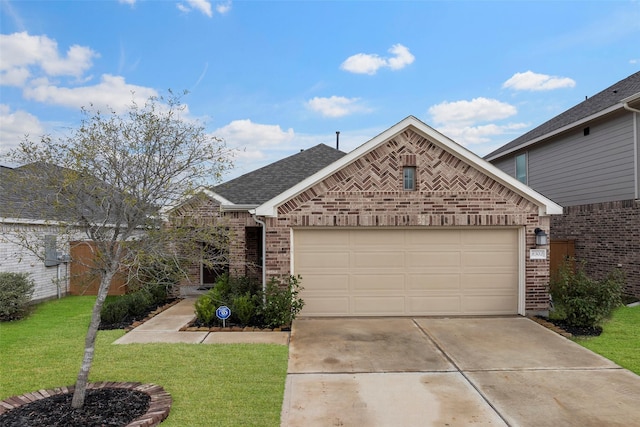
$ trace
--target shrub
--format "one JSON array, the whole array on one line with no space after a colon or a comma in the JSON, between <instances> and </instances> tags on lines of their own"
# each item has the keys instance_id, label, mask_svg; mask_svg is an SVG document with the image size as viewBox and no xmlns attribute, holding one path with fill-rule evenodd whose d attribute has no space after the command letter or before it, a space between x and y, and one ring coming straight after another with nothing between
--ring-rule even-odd
<instances>
[{"instance_id":1,"label":"shrub","mask_svg":"<svg viewBox=\"0 0 640 427\"><path fill-rule=\"evenodd\" d=\"M202 295L196 300L195 305L195 310L197 319L201 324L208 325L212 325L216 318L216 311L217 307L216 303L211 294L213 289L206 294Z\"/></svg>"},{"instance_id":2,"label":"shrub","mask_svg":"<svg viewBox=\"0 0 640 427\"><path fill-rule=\"evenodd\" d=\"M283 286L278 279L272 278L267 285L265 298L266 302L262 308L262 316L265 327L271 327L290 326L292 322L303 307L305 302L298 296L301 289L303 289L300 284L301 276L289 276L287 285Z\"/></svg>"},{"instance_id":3,"label":"shrub","mask_svg":"<svg viewBox=\"0 0 640 427\"><path fill-rule=\"evenodd\" d=\"M576 265L574 260L569 260L561 266L556 277L551 281L550 292L552 299L558 310L563 313L567 322L573 326L586 327L595 327L610 315L614 308L621 305L621 298L624 281L623 273L616 268L602 281L593 280L586 275L583 264Z\"/></svg>"},{"instance_id":4,"label":"shrub","mask_svg":"<svg viewBox=\"0 0 640 427\"><path fill-rule=\"evenodd\" d=\"M234 312L242 325L251 325L256 313L256 305L253 296L248 292L243 295L236 297L233 301L231 310L233 314Z\"/></svg>"},{"instance_id":5,"label":"shrub","mask_svg":"<svg viewBox=\"0 0 640 427\"><path fill-rule=\"evenodd\" d=\"M34 291L35 284L27 273L16 273L2 272L0 275L0 320L4 321L20 319L26 315L28 306Z\"/></svg>"},{"instance_id":6,"label":"shrub","mask_svg":"<svg viewBox=\"0 0 640 427\"><path fill-rule=\"evenodd\" d=\"M216 309L223 304L231 308L231 316L228 320L229 323L237 323L247 326L256 326L273 327L288 326L303 307L304 303L298 296L300 289L300 277L289 276L288 282L284 285L274 277L267 285L266 292L263 293L259 282L246 277L234 278L222 276L211 290L197 299L195 304L196 316L199 323L209 326L217 325L221 323L216 316Z\"/></svg>"},{"instance_id":7,"label":"shrub","mask_svg":"<svg viewBox=\"0 0 640 427\"><path fill-rule=\"evenodd\" d=\"M118 325L126 321L128 316L128 310L127 301L121 297L116 297L110 300L106 300L101 310L101 325Z\"/></svg>"}]
</instances>

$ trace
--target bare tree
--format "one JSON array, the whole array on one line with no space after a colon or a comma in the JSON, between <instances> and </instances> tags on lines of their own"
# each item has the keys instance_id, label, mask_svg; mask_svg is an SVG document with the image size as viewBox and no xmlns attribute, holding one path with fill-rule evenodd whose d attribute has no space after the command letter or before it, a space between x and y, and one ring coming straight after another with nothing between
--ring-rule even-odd
<instances>
[{"instance_id":1,"label":"bare tree","mask_svg":"<svg viewBox=\"0 0 640 427\"><path fill-rule=\"evenodd\" d=\"M9 154L12 160L22 165L22 185L37 189L55 209L57 220L81 229L96 246L94 267L100 274L100 284L85 342L84 357L78 374L72 405L76 409L84 405L87 384L95 349L95 341L100 321L100 313L114 275L125 266L140 265L141 260L148 262L169 256L179 262L187 253L197 254L197 241L214 241L221 228L200 226L164 227L161 220L161 208L171 205L193 193L198 187L216 182L223 171L230 167L230 154L222 140L207 134L202 126L184 117L185 109L179 98L172 93L166 98L150 98L143 106L133 103L124 115L111 110L105 114L94 108L83 109L83 118L79 126L66 137L56 139L46 136L35 142L27 139ZM26 205L33 200L21 200Z\"/></svg>"}]
</instances>

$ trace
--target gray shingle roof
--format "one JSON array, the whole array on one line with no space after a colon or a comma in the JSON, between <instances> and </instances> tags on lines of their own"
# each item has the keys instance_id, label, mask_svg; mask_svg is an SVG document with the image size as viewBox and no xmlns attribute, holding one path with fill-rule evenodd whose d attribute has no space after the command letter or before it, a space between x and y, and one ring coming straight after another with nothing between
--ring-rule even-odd
<instances>
[{"instance_id":1,"label":"gray shingle roof","mask_svg":"<svg viewBox=\"0 0 640 427\"><path fill-rule=\"evenodd\" d=\"M323 168L343 157L346 153L323 144L312 147L229 181L216 186L211 189L215 193L238 205L258 205L263 203L292 187Z\"/></svg>"},{"instance_id":2,"label":"gray shingle roof","mask_svg":"<svg viewBox=\"0 0 640 427\"><path fill-rule=\"evenodd\" d=\"M267 201L297 184L318 171L343 157L346 153L322 144L313 147L290 156L212 188L214 192L236 204L257 205Z\"/></svg>"},{"instance_id":3,"label":"gray shingle roof","mask_svg":"<svg viewBox=\"0 0 640 427\"><path fill-rule=\"evenodd\" d=\"M0 166L0 218L16 218L36 220L54 220L59 219L60 212L55 209L53 203L52 196L46 188L30 185L27 172L27 167L43 168L43 165L28 165L15 168Z\"/></svg>"},{"instance_id":4,"label":"gray shingle roof","mask_svg":"<svg viewBox=\"0 0 640 427\"><path fill-rule=\"evenodd\" d=\"M638 72L618 82L544 123L510 142L485 156L485 159L499 157L499 154L512 150L523 144L597 113L602 111L617 104L622 100L630 96L640 92L640 72Z\"/></svg>"}]
</instances>

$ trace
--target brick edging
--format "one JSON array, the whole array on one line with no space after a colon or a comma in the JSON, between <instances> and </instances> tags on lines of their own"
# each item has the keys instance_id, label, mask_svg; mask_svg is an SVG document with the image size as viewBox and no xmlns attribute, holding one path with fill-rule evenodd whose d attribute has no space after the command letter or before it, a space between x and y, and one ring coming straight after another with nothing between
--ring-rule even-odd
<instances>
[{"instance_id":1,"label":"brick edging","mask_svg":"<svg viewBox=\"0 0 640 427\"><path fill-rule=\"evenodd\" d=\"M171 395L167 392L161 386L149 383L145 384L137 382L97 382L87 384L87 389L115 388L132 390L144 393L150 396L149 408L146 413L127 424L125 427L153 427L159 425L162 421L168 417L172 402ZM10 397L0 402L0 415L19 407L40 400L57 395L73 393L75 386L67 386L46 390L44 389L17 396Z\"/></svg>"}]
</instances>

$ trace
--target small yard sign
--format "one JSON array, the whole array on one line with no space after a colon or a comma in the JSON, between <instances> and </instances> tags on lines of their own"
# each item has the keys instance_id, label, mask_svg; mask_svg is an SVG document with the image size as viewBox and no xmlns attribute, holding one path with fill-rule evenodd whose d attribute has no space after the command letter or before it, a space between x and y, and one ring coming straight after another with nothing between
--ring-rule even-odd
<instances>
[{"instance_id":1,"label":"small yard sign","mask_svg":"<svg viewBox=\"0 0 640 427\"><path fill-rule=\"evenodd\" d=\"M226 327L225 322L230 316L231 314L231 310L226 306L220 306L216 311L216 315L219 319L223 321L223 327Z\"/></svg>"}]
</instances>

